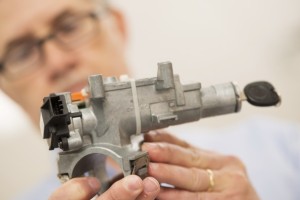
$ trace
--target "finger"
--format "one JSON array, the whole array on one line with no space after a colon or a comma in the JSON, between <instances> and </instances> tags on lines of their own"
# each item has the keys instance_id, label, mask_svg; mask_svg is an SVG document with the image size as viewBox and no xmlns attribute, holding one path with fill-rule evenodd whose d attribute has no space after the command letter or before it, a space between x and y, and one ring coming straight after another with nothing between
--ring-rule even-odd
<instances>
[{"instance_id":1,"label":"finger","mask_svg":"<svg viewBox=\"0 0 300 200\"><path fill-rule=\"evenodd\" d=\"M225 198L220 195L222 194L211 192L192 192L183 190L167 188L161 188L161 190L158 196L158 199L160 200L179 199L188 199L207 200L221 200Z\"/></svg>"},{"instance_id":2,"label":"finger","mask_svg":"<svg viewBox=\"0 0 300 200\"><path fill-rule=\"evenodd\" d=\"M214 171L213 178L213 183L211 183L211 177L206 170L203 170L195 168L187 168L166 164L154 163L150 163L148 170L149 175L154 177L156 179L161 183L166 183L175 186L175 188L196 192L199 191L209 191L207 190L216 191L221 191L224 189L222 184L223 180L221 173L218 171Z\"/></svg>"},{"instance_id":3,"label":"finger","mask_svg":"<svg viewBox=\"0 0 300 200\"><path fill-rule=\"evenodd\" d=\"M196 146L191 145L187 142L181 139L180 139L163 129L158 129L160 130L156 130L150 131L144 135L144 138L145 142L161 142L173 144L178 145L185 148L196 148ZM197 150L198 149L204 152L210 153L214 153L213 151L202 149L198 147L197 148Z\"/></svg>"},{"instance_id":4,"label":"finger","mask_svg":"<svg viewBox=\"0 0 300 200\"><path fill-rule=\"evenodd\" d=\"M151 162L157 162L166 163L176 165L187 167L195 167L205 169L218 169L222 168L226 161L225 156L219 155L220 154L210 152L210 153L197 149L189 149L181 147L176 145L165 143L145 143L141 146L143 150L148 152Z\"/></svg>"},{"instance_id":5,"label":"finger","mask_svg":"<svg viewBox=\"0 0 300 200\"><path fill-rule=\"evenodd\" d=\"M135 175L130 175L120 180L115 183L104 193L99 197L98 196L97 200L136 200L137 197L142 193L143 189L143 182L140 177L139 177Z\"/></svg>"},{"instance_id":6,"label":"finger","mask_svg":"<svg viewBox=\"0 0 300 200\"><path fill-rule=\"evenodd\" d=\"M162 129L160 130L154 130L147 133L144 136L146 142L164 142L178 145L182 147L188 148L192 146L187 143L187 142L176 137L170 134L166 131Z\"/></svg>"},{"instance_id":7,"label":"finger","mask_svg":"<svg viewBox=\"0 0 300 200\"><path fill-rule=\"evenodd\" d=\"M143 180L144 191L143 189L143 191L136 200L154 200L157 196L160 190L160 185L158 181L152 177L148 177Z\"/></svg>"},{"instance_id":8,"label":"finger","mask_svg":"<svg viewBox=\"0 0 300 200\"><path fill-rule=\"evenodd\" d=\"M79 200L90 199L95 196L100 189L100 185L99 180L93 177L85 177L83 178L76 178L72 179L65 183L60 187L51 195L49 199L52 200L61 200L59 199L66 200L70 199L75 200Z\"/></svg>"}]
</instances>

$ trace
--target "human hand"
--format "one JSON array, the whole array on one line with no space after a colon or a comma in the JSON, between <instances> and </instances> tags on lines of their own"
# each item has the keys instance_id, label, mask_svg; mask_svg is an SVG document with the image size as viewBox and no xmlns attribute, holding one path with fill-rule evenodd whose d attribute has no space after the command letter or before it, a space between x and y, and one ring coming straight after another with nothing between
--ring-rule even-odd
<instances>
[{"instance_id":1,"label":"human hand","mask_svg":"<svg viewBox=\"0 0 300 200\"><path fill-rule=\"evenodd\" d=\"M159 200L172 199L180 200L182 199L187 200L199 199L208 200L257 200L259 199L247 176L245 166L237 157L221 155L217 153L200 149L193 146L169 134L162 130L152 131L145 135L145 142L142 147L143 150L148 151L151 163L149 165L148 171L149 175L155 178L161 183L166 183L174 186L174 188L166 188L162 187L158 197Z\"/></svg>"},{"instance_id":2,"label":"human hand","mask_svg":"<svg viewBox=\"0 0 300 200\"><path fill-rule=\"evenodd\" d=\"M160 189L159 184L154 178L148 177L142 180L136 175L130 175L116 182L104 193L99 196L96 200L154 200L158 193ZM49 200L85 200L93 198L97 193L100 189L100 184L97 178L91 177L85 177L81 178L76 178L72 179L65 183L60 187L50 196Z\"/></svg>"}]
</instances>

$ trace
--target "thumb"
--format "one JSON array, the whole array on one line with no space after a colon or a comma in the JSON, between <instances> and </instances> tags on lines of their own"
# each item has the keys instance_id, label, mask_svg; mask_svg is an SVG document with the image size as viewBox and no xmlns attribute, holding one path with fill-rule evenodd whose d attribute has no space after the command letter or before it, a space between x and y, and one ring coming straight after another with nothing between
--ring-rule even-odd
<instances>
[{"instance_id":1,"label":"thumb","mask_svg":"<svg viewBox=\"0 0 300 200\"><path fill-rule=\"evenodd\" d=\"M114 183L106 192L99 196L97 200L134 200L142 193L143 189L143 182L141 178L135 175L130 175Z\"/></svg>"},{"instance_id":2,"label":"thumb","mask_svg":"<svg viewBox=\"0 0 300 200\"><path fill-rule=\"evenodd\" d=\"M90 199L95 196L100 189L100 183L97 178L91 177L85 177L81 178L75 178L68 181L53 192L49 199L50 200L61 200L59 199L66 200L86 200Z\"/></svg>"}]
</instances>

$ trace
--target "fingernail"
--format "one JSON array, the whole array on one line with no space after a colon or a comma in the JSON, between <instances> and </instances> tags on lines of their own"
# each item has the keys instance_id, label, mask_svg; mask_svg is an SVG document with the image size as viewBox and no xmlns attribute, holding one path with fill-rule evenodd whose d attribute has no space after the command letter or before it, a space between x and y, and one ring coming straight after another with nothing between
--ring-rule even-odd
<instances>
[{"instance_id":1,"label":"fingernail","mask_svg":"<svg viewBox=\"0 0 300 200\"><path fill-rule=\"evenodd\" d=\"M142 148L142 150L150 152L148 151L150 151L157 148L158 147L156 143L143 143Z\"/></svg>"},{"instance_id":2,"label":"fingernail","mask_svg":"<svg viewBox=\"0 0 300 200\"><path fill-rule=\"evenodd\" d=\"M155 192L159 189L159 185L158 181L151 177L147 177L144 181L144 190L146 193L150 193Z\"/></svg>"},{"instance_id":3,"label":"fingernail","mask_svg":"<svg viewBox=\"0 0 300 200\"><path fill-rule=\"evenodd\" d=\"M131 191L141 190L142 188L142 181L138 176L132 175L130 176L125 177L125 184L128 190Z\"/></svg>"},{"instance_id":4,"label":"fingernail","mask_svg":"<svg viewBox=\"0 0 300 200\"><path fill-rule=\"evenodd\" d=\"M157 131L153 130L152 130L147 133L147 134L154 137L157 135Z\"/></svg>"},{"instance_id":5,"label":"fingernail","mask_svg":"<svg viewBox=\"0 0 300 200\"><path fill-rule=\"evenodd\" d=\"M90 186L94 191L94 192L98 192L100 189L100 183L98 179L93 177L88 177L88 183Z\"/></svg>"},{"instance_id":6,"label":"fingernail","mask_svg":"<svg viewBox=\"0 0 300 200\"><path fill-rule=\"evenodd\" d=\"M149 163L148 168L149 172L153 172L151 171L156 170L158 169L158 164L154 163Z\"/></svg>"}]
</instances>

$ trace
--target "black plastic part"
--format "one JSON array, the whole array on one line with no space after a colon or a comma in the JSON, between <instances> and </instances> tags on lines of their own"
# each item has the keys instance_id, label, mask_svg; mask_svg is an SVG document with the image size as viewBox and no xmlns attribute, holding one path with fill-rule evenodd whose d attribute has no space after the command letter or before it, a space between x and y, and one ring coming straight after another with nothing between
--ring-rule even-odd
<instances>
[{"instance_id":1,"label":"black plastic part","mask_svg":"<svg viewBox=\"0 0 300 200\"><path fill-rule=\"evenodd\" d=\"M68 126L71 122L70 121L71 114L73 116L74 114L69 113L64 95L62 95L50 94L50 96L43 99L43 104L41 108L41 112L44 124L44 131L43 135L44 139L46 139L50 138L49 149L49 150L53 150L55 148L59 147L64 150L68 150L68 145L67 138L70 136ZM81 113L79 113L78 116L81 116Z\"/></svg>"},{"instance_id":2,"label":"black plastic part","mask_svg":"<svg viewBox=\"0 0 300 200\"><path fill-rule=\"evenodd\" d=\"M280 98L275 89L269 82L263 81L259 81L261 82L254 82L249 84L244 88L244 92L247 98L247 101L251 104L257 106L264 107L278 105L276 104L280 103Z\"/></svg>"}]
</instances>

